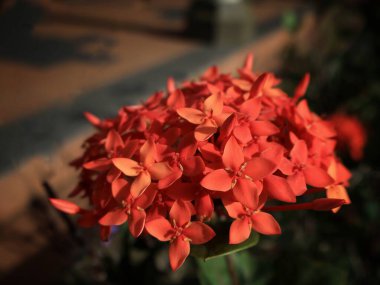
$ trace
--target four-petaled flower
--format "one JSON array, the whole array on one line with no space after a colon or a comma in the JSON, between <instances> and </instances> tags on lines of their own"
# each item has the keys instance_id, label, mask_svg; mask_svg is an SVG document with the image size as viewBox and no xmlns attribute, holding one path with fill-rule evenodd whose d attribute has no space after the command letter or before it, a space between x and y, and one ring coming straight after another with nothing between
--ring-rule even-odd
<instances>
[{"instance_id":1,"label":"four-petaled flower","mask_svg":"<svg viewBox=\"0 0 380 285\"><path fill-rule=\"evenodd\" d=\"M116 158L112 159L113 164L123 173L127 176L135 177L132 183L131 188L131 192L132 196L136 197L140 196L151 183L152 178L158 180L165 177L169 174L169 170L168 166L166 162L161 162L155 163L155 157L156 153L155 146L152 140L148 139L140 149L140 162L127 158Z\"/></svg>"},{"instance_id":2,"label":"four-petaled flower","mask_svg":"<svg viewBox=\"0 0 380 285\"><path fill-rule=\"evenodd\" d=\"M188 205L180 200L174 201L174 203L169 213L170 221L164 218L158 218L151 220L146 223L146 228L149 233L161 241L170 241L169 254L170 265L173 270L177 270L183 263L189 254L190 252L190 244L202 244L207 242L215 236L215 232L207 225L199 221L191 222L191 213Z\"/></svg>"}]
</instances>

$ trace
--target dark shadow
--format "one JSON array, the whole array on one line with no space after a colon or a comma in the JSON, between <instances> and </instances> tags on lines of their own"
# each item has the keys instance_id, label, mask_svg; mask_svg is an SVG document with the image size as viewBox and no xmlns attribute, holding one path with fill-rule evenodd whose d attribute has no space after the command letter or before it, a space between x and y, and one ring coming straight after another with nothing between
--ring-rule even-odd
<instances>
[{"instance_id":1,"label":"dark shadow","mask_svg":"<svg viewBox=\"0 0 380 285\"><path fill-rule=\"evenodd\" d=\"M36 5L29 2L20 0L16 2L13 6L0 15L0 58L16 61L38 66L45 67L53 64L57 64L69 60L76 60L90 62L105 62L112 59L107 51L107 47L113 46L113 41L108 38L101 37L94 35L89 35L73 39L64 39L57 37L43 37L32 34L33 28L44 16L45 12L42 7ZM103 48L96 52L88 52L83 50L83 46L93 44L99 45Z\"/></svg>"},{"instance_id":2,"label":"dark shadow","mask_svg":"<svg viewBox=\"0 0 380 285\"><path fill-rule=\"evenodd\" d=\"M129 22L125 21L120 21L109 19L101 19L89 16L68 15L63 13L56 12L53 14L51 14L48 20L56 23L71 24L75 25L107 29L115 31L127 31L139 33L149 34L154 36L169 37L173 37L180 38L185 36L183 30L176 31L178 30L165 29L158 27L150 26L138 23Z\"/></svg>"},{"instance_id":3,"label":"dark shadow","mask_svg":"<svg viewBox=\"0 0 380 285\"><path fill-rule=\"evenodd\" d=\"M58 282L67 268L72 264L74 255L81 248L71 235L59 228L52 212L51 205L47 204L45 199L34 197L24 211L15 217L12 217L12 220L0 225L0 242L7 252L11 252L14 256L20 256L24 257L21 263L13 268L9 272L0 272L0 284L23 284L27 283L36 284L58 284ZM27 231L20 229L22 224L27 222L31 230ZM29 253L34 246L40 250L28 257L28 251ZM46 240L46 245L41 244L41 240Z\"/></svg>"}]
</instances>

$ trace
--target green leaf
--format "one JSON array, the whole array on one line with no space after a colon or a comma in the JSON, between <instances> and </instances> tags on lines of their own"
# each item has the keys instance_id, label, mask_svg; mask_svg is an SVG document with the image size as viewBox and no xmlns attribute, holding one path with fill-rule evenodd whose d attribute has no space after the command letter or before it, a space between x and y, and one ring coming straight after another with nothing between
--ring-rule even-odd
<instances>
[{"instance_id":1,"label":"green leaf","mask_svg":"<svg viewBox=\"0 0 380 285\"><path fill-rule=\"evenodd\" d=\"M216 236L212 240L207 243L200 245L192 245L191 250L191 255L204 260L207 261L214 258L223 256L241 251L249 248L254 246L258 243L259 239L259 235L255 232L251 232L249 239L244 242L240 244L229 244L229 225L222 224L216 232Z\"/></svg>"},{"instance_id":2,"label":"green leaf","mask_svg":"<svg viewBox=\"0 0 380 285\"><path fill-rule=\"evenodd\" d=\"M232 284L225 258L220 258L205 262L202 260L198 259L198 262L197 262L199 270L198 271L199 280L202 285L228 285Z\"/></svg>"}]
</instances>

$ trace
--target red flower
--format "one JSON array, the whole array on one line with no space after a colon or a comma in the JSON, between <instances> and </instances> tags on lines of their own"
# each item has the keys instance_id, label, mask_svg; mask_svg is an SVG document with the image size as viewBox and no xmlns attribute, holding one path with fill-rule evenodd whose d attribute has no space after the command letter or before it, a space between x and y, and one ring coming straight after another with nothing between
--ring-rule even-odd
<instances>
[{"instance_id":1,"label":"red flower","mask_svg":"<svg viewBox=\"0 0 380 285\"><path fill-rule=\"evenodd\" d=\"M206 243L215 236L214 230L202 222L211 220L214 224L225 221L228 213L231 222L229 240L231 244L243 242L254 231L265 235L280 234L281 229L274 217L267 212L298 210L337 211L342 205L350 203L347 190L350 173L335 155L336 135L331 123L312 112L304 98L310 78L307 73L297 87L292 98L278 87L280 80L271 73L258 74L252 71L253 56L249 55L237 77L220 73L217 67L209 68L198 81L188 81L177 87L171 77L167 80L167 92L158 91L140 105L122 107L115 117L103 120L86 112L86 118L96 127L97 132L84 141L84 154L70 164L80 170L78 184L69 196L81 195L88 200L89 208L83 209L68 201L52 198L51 203L59 210L71 215L78 215L78 224L83 227L100 226L100 235L103 240L109 239L111 227L127 223L132 236L137 237L146 233L162 241L170 241L169 255L171 267L176 270L181 266L189 254L191 244ZM360 156L365 137L353 121L336 117L338 139L345 138L355 159ZM325 193L327 197L297 204L296 196L305 196L310 193ZM225 207L218 205L219 199Z\"/></svg>"},{"instance_id":2,"label":"red flower","mask_svg":"<svg viewBox=\"0 0 380 285\"><path fill-rule=\"evenodd\" d=\"M114 158L112 161L115 166L123 173L127 176L136 177L133 181L131 187L131 194L135 197L140 196L151 183L152 177L155 179L160 179L166 176L169 172L167 163L163 162L155 163L155 146L152 140L147 140L141 148L140 151L140 162L127 158Z\"/></svg>"},{"instance_id":3,"label":"red flower","mask_svg":"<svg viewBox=\"0 0 380 285\"><path fill-rule=\"evenodd\" d=\"M366 130L360 121L356 117L338 113L330 117L330 121L334 124L335 129L337 133L338 147L342 149L347 149L350 155L353 160L360 160L363 156L363 150L365 146L367 138Z\"/></svg>"},{"instance_id":4,"label":"red flower","mask_svg":"<svg viewBox=\"0 0 380 285\"><path fill-rule=\"evenodd\" d=\"M161 241L170 241L169 256L171 268L176 271L183 263L189 254L190 252L190 243L195 244L202 244L207 242L215 236L215 232L207 225L201 222L190 222L191 216L190 211L184 202L178 199L173 205L169 213L170 221L162 217L160 218L154 219L146 223L146 228L149 233Z\"/></svg>"},{"instance_id":5,"label":"red flower","mask_svg":"<svg viewBox=\"0 0 380 285\"><path fill-rule=\"evenodd\" d=\"M156 194L156 189L152 184L143 194L136 198L132 194L130 188L131 188L127 181L123 179L117 179L112 184L112 195L118 204L99 219L99 224L104 226L119 225L125 223L128 219L129 229L134 238L140 235L144 228L146 216L145 209L150 206Z\"/></svg>"},{"instance_id":6,"label":"red flower","mask_svg":"<svg viewBox=\"0 0 380 285\"><path fill-rule=\"evenodd\" d=\"M258 196L250 194L252 195L247 195L245 203L235 202L228 197L223 200L224 204L229 216L234 219L235 219L231 225L230 229L229 240L230 244L237 244L242 242L249 238L252 229L262 234L269 235L281 234L281 230L279 225L272 215L261 211L260 209L264 205L259 205L259 201Z\"/></svg>"},{"instance_id":7,"label":"red flower","mask_svg":"<svg viewBox=\"0 0 380 285\"><path fill-rule=\"evenodd\" d=\"M198 141L204 141L210 138L214 134L215 134L218 128L223 122L227 116L223 112L223 97L222 93L211 85L208 86L212 95L207 98L204 102L203 106L203 110L199 110L194 108L183 108L177 109L177 113L183 118L189 122L193 124L198 125L195 129L194 133L195 137Z\"/></svg>"},{"instance_id":8,"label":"red flower","mask_svg":"<svg viewBox=\"0 0 380 285\"><path fill-rule=\"evenodd\" d=\"M264 158L256 157L246 161L241 147L237 142L235 138L231 137L226 143L222 157L223 164L224 168L213 170L204 177L200 183L204 187L210 190L226 192L232 189L235 196L239 201L244 201L247 193L254 191L258 195L258 190L255 181L262 179L266 176L275 171L275 165L270 161Z\"/></svg>"},{"instance_id":9,"label":"red flower","mask_svg":"<svg viewBox=\"0 0 380 285\"><path fill-rule=\"evenodd\" d=\"M327 172L319 167L309 164L308 159L308 150L305 141L299 139L294 145L290 153L290 160L283 158L282 162L280 166L280 170L286 175L288 175L288 181L294 192L298 196L303 194L307 189L306 184L316 187L325 187L331 184L333 180L327 173Z\"/></svg>"}]
</instances>

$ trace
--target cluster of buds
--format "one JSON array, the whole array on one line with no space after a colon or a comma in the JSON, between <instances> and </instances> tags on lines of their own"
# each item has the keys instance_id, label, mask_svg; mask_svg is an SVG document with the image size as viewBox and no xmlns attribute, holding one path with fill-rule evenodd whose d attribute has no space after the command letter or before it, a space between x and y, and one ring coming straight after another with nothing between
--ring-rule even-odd
<instances>
[{"instance_id":1,"label":"cluster of buds","mask_svg":"<svg viewBox=\"0 0 380 285\"><path fill-rule=\"evenodd\" d=\"M251 71L253 58L250 54L236 76L219 73L217 67L211 67L196 81L185 82L177 88L172 78L167 81L167 92L157 92L141 105L122 107L115 118L102 120L86 112L87 119L97 128L97 132L85 141L83 155L71 163L80 170L80 181L70 196L81 196L88 199L90 205L86 209L66 200L51 199L52 204L58 209L66 213L79 215L77 222L83 227L100 226L101 239L108 240L112 227L127 223L132 236L150 235L164 242L170 242L169 258L173 271L181 266L189 254L191 244L205 244L216 235L210 224L223 220L230 220L229 244L238 244L248 239L252 231L267 235L281 234L280 225L270 213L276 211L299 210L332 210L336 212L342 205L350 202L346 189L351 174L334 154L336 134L332 125L311 111L304 97L309 81L309 74L305 75L291 97L277 87L280 81L271 73L257 74ZM298 203L296 198L320 191L324 196L308 202Z\"/></svg>"}]
</instances>

